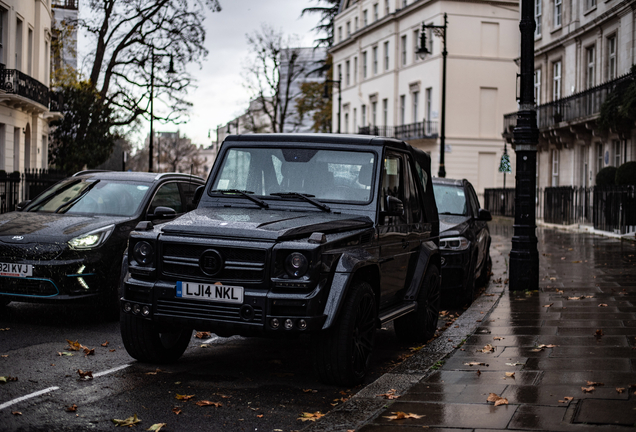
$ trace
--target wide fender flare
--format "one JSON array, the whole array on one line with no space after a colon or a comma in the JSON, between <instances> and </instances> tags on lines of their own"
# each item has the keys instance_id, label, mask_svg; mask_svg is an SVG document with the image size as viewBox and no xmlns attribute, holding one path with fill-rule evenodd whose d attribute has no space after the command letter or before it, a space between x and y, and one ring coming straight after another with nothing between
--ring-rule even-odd
<instances>
[{"instance_id":1,"label":"wide fender flare","mask_svg":"<svg viewBox=\"0 0 636 432\"><path fill-rule=\"evenodd\" d=\"M418 253L418 258L411 282L404 296L404 300L416 300L418 296L419 290L425 277L425 275L431 265L437 265L441 278L441 256L437 245L431 241L421 243Z\"/></svg>"},{"instance_id":2,"label":"wide fender flare","mask_svg":"<svg viewBox=\"0 0 636 432\"><path fill-rule=\"evenodd\" d=\"M371 270L379 274L379 265L377 257L372 255L363 249L342 254L337 263L331 284L327 300L325 304L324 313L327 317L323 327L323 331L329 328L336 322L347 294L358 272L367 270Z\"/></svg>"}]
</instances>

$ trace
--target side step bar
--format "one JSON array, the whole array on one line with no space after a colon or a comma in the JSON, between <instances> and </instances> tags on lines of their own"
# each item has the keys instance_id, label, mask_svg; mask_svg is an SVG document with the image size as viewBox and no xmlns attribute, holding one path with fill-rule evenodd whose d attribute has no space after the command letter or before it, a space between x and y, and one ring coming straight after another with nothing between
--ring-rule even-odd
<instances>
[{"instance_id":1,"label":"side step bar","mask_svg":"<svg viewBox=\"0 0 636 432\"><path fill-rule=\"evenodd\" d=\"M397 306L384 312L379 318L381 325L383 325L416 310L417 308L417 302L412 301L408 303Z\"/></svg>"}]
</instances>

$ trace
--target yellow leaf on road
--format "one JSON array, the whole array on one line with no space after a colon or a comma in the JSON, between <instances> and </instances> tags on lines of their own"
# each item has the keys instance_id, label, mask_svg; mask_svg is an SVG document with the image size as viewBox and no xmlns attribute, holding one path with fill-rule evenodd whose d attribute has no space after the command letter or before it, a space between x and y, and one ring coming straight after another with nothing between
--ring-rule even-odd
<instances>
[{"instance_id":1,"label":"yellow leaf on road","mask_svg":"<svg viewBox=\"0 0 636 432\"><path fill-rule=\"evenodd\" d=\"M196 395L186 395L176 394L175 398L179 400L183 400L186 401L191 399Z\"/></svg>"},{"instance_id":2,"label":"yellow leaf on road","mask_svg":"<svg viewBox=\"0 0 636 432\"><path fill-rule=\"evenodd\" d=\"M112 419L112 421L115 425L117 427L131 427L141 422L141 419L138 418L136 413L134 415L123 420L117 419Z\"/></svg>"},{"instance_id":3,"label":"yellow leaf on road","mask_svg":"<svg viewBox=\"0 0 636 432\"><path fill-rule=\"evenodd\" d=\"M412 418L417 419L419 419L426 416L424 415L419 415L412 413L408 413L397 411L399 412L393 412L394 415L390 416L384 416L384 418L386 418L390 420L399 420Z\"/></svg>"},{"instance_id":4,"label":"yellow leaf on road","mask_svg":"<svg viewBox=\"0 0 636 432\"><path fill-rule=\"evenodd\" d=\"M325 415L317 411L313 413L303 412L301 415L298 419L304 422L305 421L315 421Z\"/></svg>"},{"instance_id":5,"label":"yellow leaf on road","mask_svg":"<svg viewBox=\"0 0 636 432\"><path fill-rule=\"evenodd\" d=\"M206 400L202 400L200 401L195 402L196 405L201 407L206 406L210 406L221 407L223 403L219 402L213 402Z\"/></svg>"},{"instance_id":6,"label":"yellow leaf on road","mask_svg":"<svg viewBox=\"0 0 636 432\"><path fill-rule=\"evenodd\" d=\"M147 431L156 432L160 431L161 429L162 428L168 424L166 423L155 423L157 424L153 424L150 428L146 429Z\"/></svg>"}]
</instances>

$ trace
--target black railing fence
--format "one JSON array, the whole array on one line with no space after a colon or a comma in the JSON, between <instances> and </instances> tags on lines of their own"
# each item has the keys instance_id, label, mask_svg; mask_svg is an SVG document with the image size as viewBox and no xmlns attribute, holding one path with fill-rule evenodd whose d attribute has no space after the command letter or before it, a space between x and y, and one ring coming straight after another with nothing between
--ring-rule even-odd
<instances>
[{"instance_id":1,"label":"black railing fence","mask_svg":"<svg viewBox=\"0 0 636 432\"><path fill-rule=\"evenodd\" d=\"M484 198L483 207L491 212L492 215L514 217L514 207L515 189L507 188L506 189L500 188L484 189Z\"/></svg>"},{"instance_id":2,"label":"black railing fence","mask_svg":"<svg viewBox=\"0 0 636 432\"><path fill-rule=\"evenodd\" d=\"M636 231L636 186L631 185L627 186L613 186L595 187L593 195L593 218L594 228L600 230L623 234Z\"/></svg>"},{"instance_id":3,"label":"black railing fence","mask_svg":"<svg viewBox=\"0 0 636 432\"><path fill-rule=\"evenodd\" d=\"M67 174L61 171L51 169L47 170L41 169L31 169L22 174L22 178L24 185L24 200L28 200L32 199L49 187L68 176Z\"/></svg>"},{"instance_id":4,"label":"black railing fence","mask_svg":"<svg viewBox=\"0 0 636 432\"><path fill-rule=\"evenodd\" d=\"M0 171L0 213L4 213L15 210L15 206L20 200L20 172L7 173L4 171Z\"/></svg>"},{"instance_id":5,"label":"black railing fence","mask_svg":"<svg viewBox=\"0 0 636 432\"><path fill-rule=\"evenodd\" d=\"M37 80L18 70L14 69L2 69L0 72L0 84L2 89L9 93L16 94L34 101L46 107L49 107L49 88L45 85Z\"/></svg>"},{"instance_id":6,"label":"black railing fence","mask_svg":"<svg viewBox=\"0 0 636 432\"><path fill-rule=\"evenodd\" d=\"M367 126L358 128L358 133L364 135L374 135L400 139L404 140L430 138L437 138L438 136L437 122L429 121L425 121L398 126Z\"/></svg>"},{"instance_id":7,"label":"black railing fence","mask_svg":"<svg viewBox=\"0 0 636 432\"><path fill-rule=\"evenodd\" d=\"M4 171L0 171L0 213L4 213L14 211L19 202L32 199L47 188L68 176L60 171L54 170L32 169L23 173L17 172L7 173Z\"/></svg>"}]
</instances>

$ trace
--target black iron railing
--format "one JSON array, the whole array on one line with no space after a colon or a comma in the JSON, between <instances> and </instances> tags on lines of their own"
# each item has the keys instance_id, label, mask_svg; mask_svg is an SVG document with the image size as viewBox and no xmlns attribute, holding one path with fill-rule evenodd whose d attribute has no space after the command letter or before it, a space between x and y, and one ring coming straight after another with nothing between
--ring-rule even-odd
<instances>
[{"instance_id":1,"label":"black iron railing","mask_svg":"<svg viewBox=\"0 0 636 432\"><path fill-rule=\"evenodd\" d=\"M576 223L586 223L591 222L592 209L590 200L593 189L582 187L565 186L561 187L546 187L543 191L540 212L544 222L557 224L568 225Z\"/></svg>"},{"instance_id":2,"label":"black iron railing","mask_svg":"<svg viewBox=\"0 0 636 432\"><path fill-rule=\"evenodd\" d=\"M49 106L49 88L37 80L16 69L0 69L0 89L4 90L6 93L15 94L29 99L47 107Z\"/></svg>"},{"instance_id":3,"label":"black iron railing","mask_svg":"<svg viewBox=\"0 0 636 432\"><path fill-rule=\"evenodd\" d=\"M492 215L497 215L501 216L514 217L514 212L515 188L493 188L491 189L484 189L484 203L483 201L484 208L490 211Z\"/></svg>"},{"instance_id":4,"label":"black iron railing","mask_svg":"<svg viewBox=\"0 0 636 432\"><path fill-rule=\"evenodd\" d=\"M4 171L0 171L0 213L4 213L13 211L20 200L19 188L20 182L20 172L7 173Z\"/></svg>"},{"instance_id":5,"label":"black iron railing","mask_svg":"<svg viewBox=\"0 0 636 432\"><path fill-rule=\"evenodd\" d=\"M420 122L398 126L368 126L358 128L358 134L369 135L374 135L395 138L404 140L415 139L430 139L437 138L438 136L437 122L429 121Z\"/></svg>"},{"instance_id":6,"label":"black iron railing","mask_svg":"<svg viewBox=\"0 0 636 432\"><path fill-rule=\"evenodd\" d=\"M636 186L633 185L629 186L595 186L593 196L593 218L594 228L599 230L622 234L636 231Z\"/></svg>"},{"instance_id":7,"label":"black iron railing","mask_svg":"<svg viewBox=\"0 0 636 432\"><path fill-rule=\"evenodd\" d=\"M599 114L602 105L610 94L616 89L627 84L636 77L630 73L608 82L558 100L537 106L537 122L539 129L546 129L557 125L562 122L571 122L595 116ZM517 113L504 114L504 136L511 134L517 122Z\"/></svg>"},{"instance_id":8,"label":"black iron railing","mask_svg":"<svg viewBox=\"0 0 636 432\"><path fill-rule=\"evenodd\" d=\"M57 7L67 9L73 9L77 10L78 6L79 0L52 0L51 4L53 7Z\"/></svg>"}]
</instances>

